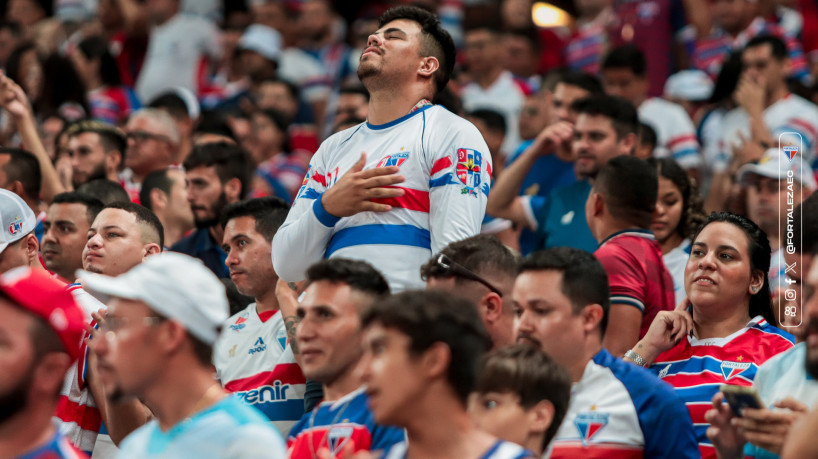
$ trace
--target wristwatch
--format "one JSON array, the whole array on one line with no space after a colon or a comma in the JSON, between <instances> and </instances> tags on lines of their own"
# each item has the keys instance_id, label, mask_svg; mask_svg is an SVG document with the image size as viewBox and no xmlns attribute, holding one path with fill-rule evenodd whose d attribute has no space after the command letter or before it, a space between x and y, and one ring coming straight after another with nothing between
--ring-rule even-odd
<instances>
[{"instance_id":1,"label":"wristwatch","mask_svg":"<svg viewBox=\"0 0 818 459\"><path fill-rule=\"evenodd\" d=\"M624 355L624 357L630 359L634 363L639 366L646 367L648 362L641 356L632 350L628 350Z\"/></svg>"}]
</instances>

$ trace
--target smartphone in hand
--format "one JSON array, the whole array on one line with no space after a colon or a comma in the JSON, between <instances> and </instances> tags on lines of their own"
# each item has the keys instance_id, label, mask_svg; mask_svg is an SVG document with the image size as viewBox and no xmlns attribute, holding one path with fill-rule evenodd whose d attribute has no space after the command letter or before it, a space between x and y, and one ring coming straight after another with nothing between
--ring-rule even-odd
<instances>
[{"instance_id":1,"label":"smartphone in hand","mask_svg":"<svg viewBox=\"0 0 818 459\"><path fill-rule=\"evenodd\" d=\"M752 387L732 385L722 385L720 389L735 416L741 417L741 411L746 408L762 409L764 406L756 391Z\"/></svg>"}]
</instances>

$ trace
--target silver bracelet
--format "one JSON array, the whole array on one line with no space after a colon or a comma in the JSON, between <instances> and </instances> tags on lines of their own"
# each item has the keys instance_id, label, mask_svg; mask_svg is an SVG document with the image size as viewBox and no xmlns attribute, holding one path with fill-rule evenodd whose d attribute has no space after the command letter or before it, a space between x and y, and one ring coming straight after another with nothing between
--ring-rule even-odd
<instances>
[{"instance_id":1,"label":"silver bracelet","mask_svg":"<svg viewBox=\"0 0 818 459\"><path fill-rule=\"evenodd\" d=\"M648 362L641 356L632 350L628 350L624 355L624 357L630 359L634 363L639 366L646 367Z\"/></svg>"}]
</instances>

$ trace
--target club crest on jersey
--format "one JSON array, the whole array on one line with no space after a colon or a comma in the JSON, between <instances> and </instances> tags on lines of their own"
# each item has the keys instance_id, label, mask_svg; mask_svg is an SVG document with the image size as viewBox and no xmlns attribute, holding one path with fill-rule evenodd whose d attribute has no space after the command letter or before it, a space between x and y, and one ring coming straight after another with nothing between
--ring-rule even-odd
<instances>
[{"instance_id":1,"label":"club crest on jersey","mask_svg":"<svg viewBox=\"0 0 818 459\"><path fill-rule=\"evenodd\" d=\"M376 167L383 167L396 166L400 167L409 157L409 152L400 151L402 152L392 154L383 158L379 162Z\"/></svg>"},{"instance_id":2,"label":"club crest on jersey","mask_svg":"<svg viewBox=\"0 0 818 459\"><path fill-rule=\"evenodd\" d=\"M464 148L457 149L458 161L456 167L456 177L466 186L461 190L461 194L465 194L478 196L479 192L479 187L481 183L481 176L482 154L476 150Z\"/></svg>"},{"instance_id":3,"label":"club crest on jersey","mask_svg":"<svg viewBox=\"0 0 818 459\"><path fill-rule=\"evenodd\" d=\"M723 361L720 366L720 368L725 379L725 380L729 380L739 375L749 368L750 368L751 364L750 362L739 362Z\"/></svg>"},{"instance_id":4,"label":"club crest on jersey","mask_svg":"<svg viewBox=\"0 0 818 459\"><path fill-rule=\"evenodd\" d=\"M285 328L281 328L277 331L276 335L276 339L280 345L282 349L286 349L287 341L287 334Z\"/></svg>"},{"instance_id":5,"label":"club crest on jersey","mask_svg":"<svg viewBox=\"0 0 818 459\"><path fill-rule=\"evenodd\" d=\"M244 316L240 316L242 317L237 318L234 324L230 325L230 329L234 331L235 332L237 332L246 327L245 323L248 319Z\"/></svg>"},{"instance_id":6,"label":"club crest on jersey","mask_svg":"<svg viewBox=\"0 0 818 459\"><path fill-rule=\"evenodd\" d=\"M574 420L575 427L576 427L583 445L587 445L595 435L599 433L607 424L609 419L609 414L592 411L589 412L579 413Z\"/></svg>"},{"instance_id":7,"label":"club crest on jersey","mask_svg":"<svg viewBox=\"0 0 818 459\"><path fill-rule=\"evenodd\" d=\"M798 153L798 147L796 146L783 146L782 150L790 162L791 162Z\"/></svg>"},{"instance_id":8,"label":"club crest on jersey","mask_svg":"<svg viewBox=\"0 0 818 459\"><path fill-rule=\"evenodd\" d=\"M354 431L353 427L347 426L332 426L329 430L327 437L329 449L331 450L333 456L338 454L346 443L351 437Z\"/></svg>"},{"instance_id":9,"label":"club crest on jersey","mask_svg":"<svg viewBox=\"0 0 818 459\"><path fill-rule=\"evenodd\" d=\"M14 235L18 233L22 230L22 218L21 216L17 216L9 225L8 230L10 235Z\"/></svg>"}]
</instances>

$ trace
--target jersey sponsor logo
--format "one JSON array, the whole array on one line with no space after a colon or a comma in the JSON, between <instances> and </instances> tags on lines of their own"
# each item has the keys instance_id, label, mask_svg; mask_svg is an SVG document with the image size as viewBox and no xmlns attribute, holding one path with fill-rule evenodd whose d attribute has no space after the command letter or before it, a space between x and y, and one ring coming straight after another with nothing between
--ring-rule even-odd
<instances>
[{"instance_id":1,"label":"jersey sponsor logo","mask_svg":"<svg viewBox=\"0 0 818 459\"><path fill-rule=\"evenodd\" d=\"M267 345L266 345L261 337L259 337L254 344L252 348L249 349L248 354L251 355L265 351L267 349Z\"/></svg>"},{"instance_id":2,"label":"jersey sponsor logo","mask_svg":"<svg viewBox=\"0 0 818 459\"><path fill-rule=\"evenodd\" d=\"M720 366L720 368L725 379L725 380L729 380L739 375L749 368L750 368L751 364L750 362L739 362L723 361ZM741 359L739 356L739 360Z\"/></svg>"},{"instance_id":3,"label":"jersey sponsor logo","mask_svg":"<svg viewBox=\"0 0 818 459\"><path fill-rule=\"evenodd\" d=\"M466 186L461 190L461 194L465 194L472 195L476 197L479 195L479 187L481 183L481 176L482 154L474 149L460 148L457 150L458 160L456 167L456 177Z\"/></svg>"},{"instance_id":4,"label":"jersey sponsor logo","mask_svg":"<svg viewBox=\"0 0 818 459\"><path fill-rule=\"evenodd\" d=\"M230 325L230 329L234 331L235 332L237 332L246 327L246 324L243 323L247 321L247 317L241 316L233 323L235 324Z\"/></svg>"},{"instance_id":5,"label":"jersey sponsor logo","mask_svg":"<svg viewBox=\"0 0 818 459\"><path fill-rule=\"evenodd\" d=\"M287 392L292 387L288 384L284 384L280 381L276 380L273 385L269 385L260 386L254 389L246 391L235 392L235 394L247 404L251 405L260 404L271 402L285 401L288 399Z\"/></svg>"},{"instance_id":6,"label":"jersey sponsor logo","mask_svg":"<svg viewBox=\"0 0 818 459\"><path fill-rule=\"evenodd\" d=\"M352 436L354 429L349 426L331 426L328 432L327 436L329 449L331 450L333 456L338 454L346 443Z\"/></svg>"},{"instance_id":7,"label":"jersey sponsor logo","mask_svg":"<svg viewBox=\"0 0 818 459\"><path fill-rule=\"evenodd\" d=\"M785 146L781 148L783 149L782 150L785 154L790 162L791 162L798 153L798 147L796 146Z\"/></svg>"},{"instance_id":8,"label":"jersey sponsor logo","mask_svg":"<svg viewBox=\"0 0 818 459\"><path fill-rule=\"evenodd\" d=\"M401 152L389 155L380 160L376 167L383 167L396 166L400 167L408 158L410 153L402 151Z\"/></svg>"},{"instance_id":9,"label":"jersey sponsor logo","mask_svg":"<svg viewBox=\"0 0 818 459\"><path fill-rule=\"evenodd\" d=\"M14 235L18 233L22 230L22 218L21 216L17 216L9 225L8 230L10 235Z\"/></svg>"},{"instance_id":10,"label":"jersey sponsor logo","mask_svg":"<svg viewBox=\"0 0 818 459\"><path fill-rule=\"evenodd\" d=\"M583 445L587 445L592 439L598 433L607 425L609 418L609 413L601 413L594 411L589 412L579 413L574 420L574 424L578 431Z\"/></svg>"}]
</instances>

